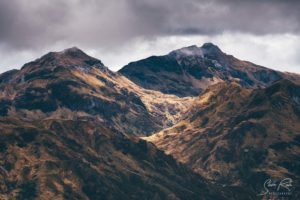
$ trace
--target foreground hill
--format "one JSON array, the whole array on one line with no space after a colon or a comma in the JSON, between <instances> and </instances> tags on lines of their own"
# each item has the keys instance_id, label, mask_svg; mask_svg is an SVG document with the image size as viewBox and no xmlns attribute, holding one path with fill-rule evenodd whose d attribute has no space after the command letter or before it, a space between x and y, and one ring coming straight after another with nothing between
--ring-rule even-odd
<instances>
[{"instance_id":1,"label":"foreground hill","mask_svg":"<svg viewBox=\"0 0 300 200\"><path fill-rule=\"evenodd\" d=\"M74 120L61 120L57 119L39 120L28 122L16 118L2 117L0 121L0 132L1 136L0 147L0 199L88 199L162 199L224 199L223 189L209 183L199 176L180 165L171 157L158 150L152 145L133 137L129 137L115 130L111 130L96 119L85 117Z\"/></svg>"},{"instance_id":2,"label":"foreground hill","mask_svg":"<svg viewBox=\"0 0 300 200\"><path fill-rule=\"evenodd\" d=\"M246 89L235 83L227 84L221 83L210 87L201 95L182 121L170 128L162 131L145 139L154 143L156 146L208 179L227 185L239 185L243 187L248 188L250 192L257 193L263 189L263 183L269 178L277 180L281 180L285 178L290 178L294 181L293 186L298 188L294 191L293 200L299 198L300 158L300 85L288 80L281 80L264 89Z\"/></svg>"},{"instance_id":3,"label":"foreground hill","mask_svg":"<svg viewBox=\"0 0 300 200\"><path fill-rule=\"evenodd\" d=\"M196 96L198 95L209 86L221 82L229 82L236 81L242 86L251 88L266 87L275 81L283 78L296 79L300 79L299 76L293 74L283 73L254 64L250 62L240 60L223 52L215 45L211 43L207 43L200 47L191 46L173 51L166 55L162 56L154 56L138 61L130 63L121 69L120 72L134 82L142 87L163 92L163 93L174 94L180 96Z\"/></svg>"}]
</instances>

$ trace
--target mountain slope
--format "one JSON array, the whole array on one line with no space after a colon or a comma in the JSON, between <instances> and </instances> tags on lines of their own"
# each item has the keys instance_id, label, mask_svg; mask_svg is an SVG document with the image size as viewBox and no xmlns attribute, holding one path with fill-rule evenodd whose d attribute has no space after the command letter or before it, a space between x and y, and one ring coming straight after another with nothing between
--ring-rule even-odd
<instances>
[{"instance_id":1,"label":"mountain slope","mask_svg":"<svg viewBox=\"0 0 300 200\"><path fill-rule=\"evenodd\" d=\"M173 94L180 96L196 96L198 95L209 86L221 82L227 82L236 81L243 86L252 88L265 87L269 85L273 82L282 78L289 78L293 79L290 74L278 72L246 61L241 61L230 55L223 53L218 47L211 43L205 43L202 47L192 46L187 47L173 51L166 55L162 56L154 56L138 61L130 63L121 69L119 72L137 84L145 88L160 91L164 93ZM298 75L297 79L300 79Z\"/></svg>"},{"instance_id":2,"label":"mountain slope","mask_svg":"<svg viewBox=\"0 0 300 200\"><path fill-rule=\"evenodd\" d=\"M75 120L61 120L57 119L41 120L36 120L32 122L27 122L16 118L2 117L0 121L0 132L1 136L0 149L0 199L111 199L223 199L223 189L208 183L201 177L188 170L183 166L178 164L170 157L144 141L124 135L114 130L110 130L97 120L92 118L79 118Z\"/></svg>"},{"instance_id":3,"label":"mountain slope","mask_svg":"<svg viewBox=\"0 0 300 200\"><path fill-rule=\"evenodd\" d=\"M223 199L227 196L232 196L231 192L210 183L184 166L179 164L171 157L167 156L153 145L139 139L136 135L146 135L171 125L179 120L182 114L191 104L194 98L179 98L173 95L167 95L157 92L143 89L118 73L113 73L104 66L101 61L87 55L76 47L60 52L52 52L32 62L26 64L20 69L0 75L0 189L1 199L172 199Z\"/></svg>"},{"instance_id":4,"label":"mountain slope","mask_svg":"<svg viewBox=\"0 0 300 200\"><path fill-rule=\"evenodd\" d=\"M0 77L0 103L4 106L0 108L0 115L5 116L16 116L28 119L55 118L65 118L72 119L78 116L91 116L98 117L109 125L116 128L120 131L126 130L126 133L146 135L174 124L180 117L182 112L187 109L191 102L192 98L181 99L173 95L165 95L159 92L146 90L136 85L122 75L112 72L98 60L87 55L76 47L60 52L52 52L32 62L25 64L21 70L4 73Z\"/></svg>"},{"instance_id":5,"label":"mountain slope","mask_svg":"<svg viewBox=\"0 0 300 200\"><path fill-rule=\"evenodd\" d=\"M247 188L255 194L262 190L263 183L269 178L279 180L286 178L291 178L294 182L293 186L298 188L293 192L293 197L299 197L299 186L298 181L300 177L300 140L300 85L288 80L281 80L266 88L253 90L244 88L235 83L229 84L221 83L210 87L201 95L182 121L170 128L164 130L145 139L155 144L156 146L191 168L194 171L211 180L219 182L227 185L239 185Z\"/></svg>"},{"instance_id":6,"label":"mountain slope","mask_svg":"<svg viewBox=\"0 0 300 200\"><path fill-rule=\"evenodd\" d=\"M0 199L171 199L257 199L257 193L262 190L264 181L268 178L276 179L289 178L296 182L293 186L293 198L299 199L299 164L300 96L299 75L278 72L236 59L223 53L219 48L211 44L206 44L199 48L194 46L174 51L166 56L148 58L136 64L141 67L126 67L118 73L110 71L100 60L90 57L76 47L59 52L51 52L32 62L25 64L21 70L13 70L0 75Z\"/></svg>"}]
</instances>

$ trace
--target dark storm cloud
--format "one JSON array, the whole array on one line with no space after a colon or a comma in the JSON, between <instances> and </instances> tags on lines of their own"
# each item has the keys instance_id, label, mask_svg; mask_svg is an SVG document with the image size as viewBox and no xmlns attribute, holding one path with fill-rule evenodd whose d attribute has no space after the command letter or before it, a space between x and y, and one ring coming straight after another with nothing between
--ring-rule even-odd
<instances>
[{"instance_id":1,"label":"dark storm cloud","mask_svg":"<svg viewBox=\"0 0 300 200\"><path fill-rule=\"evenodd\" d=\"M300 1L288 0L196 0L112 0L108 1L102 0L42 0L38 1L28 0L0 0L0 44L13 49L31 48L34 49L60 42L82 45L93 48L94 47L113 48L125 42L138 37L149 38L153 38L162 36L177 35L206 34L206 35L219 34L224 31L241 32L256 34L290 33L297 34L300 32Z\"/></svg>"}]
</instances>

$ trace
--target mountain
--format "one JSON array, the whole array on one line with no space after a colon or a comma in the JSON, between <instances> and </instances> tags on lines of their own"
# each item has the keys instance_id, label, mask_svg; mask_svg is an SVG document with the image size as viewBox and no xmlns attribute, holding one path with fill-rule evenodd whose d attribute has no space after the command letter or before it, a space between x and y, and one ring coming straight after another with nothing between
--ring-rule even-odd
<instances>
[{"instance_id":1,"label":"mountain","mask_svg":"<svg viewBox=\"0 0 300 200\"><path fill-rule=\"evenodd\" d=\"M129 65L118 72L112 72L99 60L88 55L76 47L70 48L60 52L51 52L25 65L19 70L11 70L0 75L0 199L187 199L257 199L257 193L261 191L265 180L269 178L276 179L291 178L293 182L293 199L299 199L299 181L300 87L299 75L279 72L237 59L224 53L216 46L209 43L199 47L193 46L174 51L165 56L153 57Z\"/></svg>"},{"instance_id":2,"label":"mountain","mask_svg":"<svg viewBox=\"0 0 300 200\"><path fill-rule=\"evenodd\" d=\"M14 70L0 75L0 185L0 199L7 199L180 199L223 199L234 194L216 184L210 183L186 167L178 163L170 156L166 155L151 144L139 139L138 135L144 136L172 125L177 122L190 105L194 98L182 98L172 95L167 95L160 92L143 89L121 75L110 71L100 60L90 57L76 47L59 52L51 52L32 62L26 64L19 70Z\"/></svg>"},{"instance_id":3,"label":"mountain","mask_svg":"<svg viewBox=\"0 0 300 200\"><path fill-rule=\"evenodd\" d=\"M181 97L190 96L197 96L209 86L221 82L230 82L235 81L245 87L254 88L261 87L265 87L277 80L284 78L294 79L291 74L283 73L260 66L254 64L250 62L238 60L238 59L221 51L217 46L211 43L205 43L202 47L190 46L173 51L166 55L162 56L154 56L138 61L130 63L121 69L119 72L137 84L145 88L160 91L169 94L174 94Z\"/></svg>"},{"instance_id":4,"label":"mountain","mask_svg":"<svg viewBox=\"0 0 300 200\"><path fill-rule=\"evenodd\" d=\"M292 200L299 198L300 158L300 84L284 79L274 83L268 87L259 89L253 89L245 88L236 83L220 83L209 87L195 102L182 121L171 127L151 136L143 138L153 143L160 149L171 155L180 162L187 166L195 172L200 174L209 180L214 181L228 185L234 185L247 188L250 193L257 194L262 190L264 182L269 179L276 180L281 180L285 178L291 178L293 182L294 191Z\"/></svg>"},{"instance_id":5,"label":"mountain","mask_svg":"<svg viewBox=\"0 0 300 200\"><path fill-rule=\"evenodd\" d=\"M180 117L182 112L187 109L193 98L187 98L183 99L173 95L167 95L154 91L146 90L136 85L122 75L113 72L103 65L101 61L87 55L79 49L75 47L61 52L51 52L32 62L25 64L20 71L15 70L4 73L0 77L0 104L3 105L0 109L0 116L16 116L28 119L55 118L64 118L73 119L79 116L89 116L98 117L110 126L127 133L139 135L147 135L153 132L169 126L175 123Z\"/></svg>"}]
</instances>

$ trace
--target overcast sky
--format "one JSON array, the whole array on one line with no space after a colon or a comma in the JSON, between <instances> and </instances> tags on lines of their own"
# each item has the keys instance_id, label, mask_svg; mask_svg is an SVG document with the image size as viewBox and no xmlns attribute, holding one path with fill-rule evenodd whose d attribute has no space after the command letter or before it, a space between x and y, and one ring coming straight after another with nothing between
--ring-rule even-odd
<instances>
[{"instance_id":1,"label":"overcast sky","mask_svg":"<svg viewBox=\"0 0 300 200\"><path fill-rule=\"evenodd\" d=\"M200 46L205 42L212 42L219 46L223 51L238 58L279 70L300 73L300 1L294 0L50 0L0 0L0 72L15 68L19 68L25 63L35 59L50 51L60 51L69 47L77 46L89 54L102 60L104 64L113 70L117 70L129 62L153 55L161 55L175 49L194 44Z\"/></svg>"}]
</instances>

